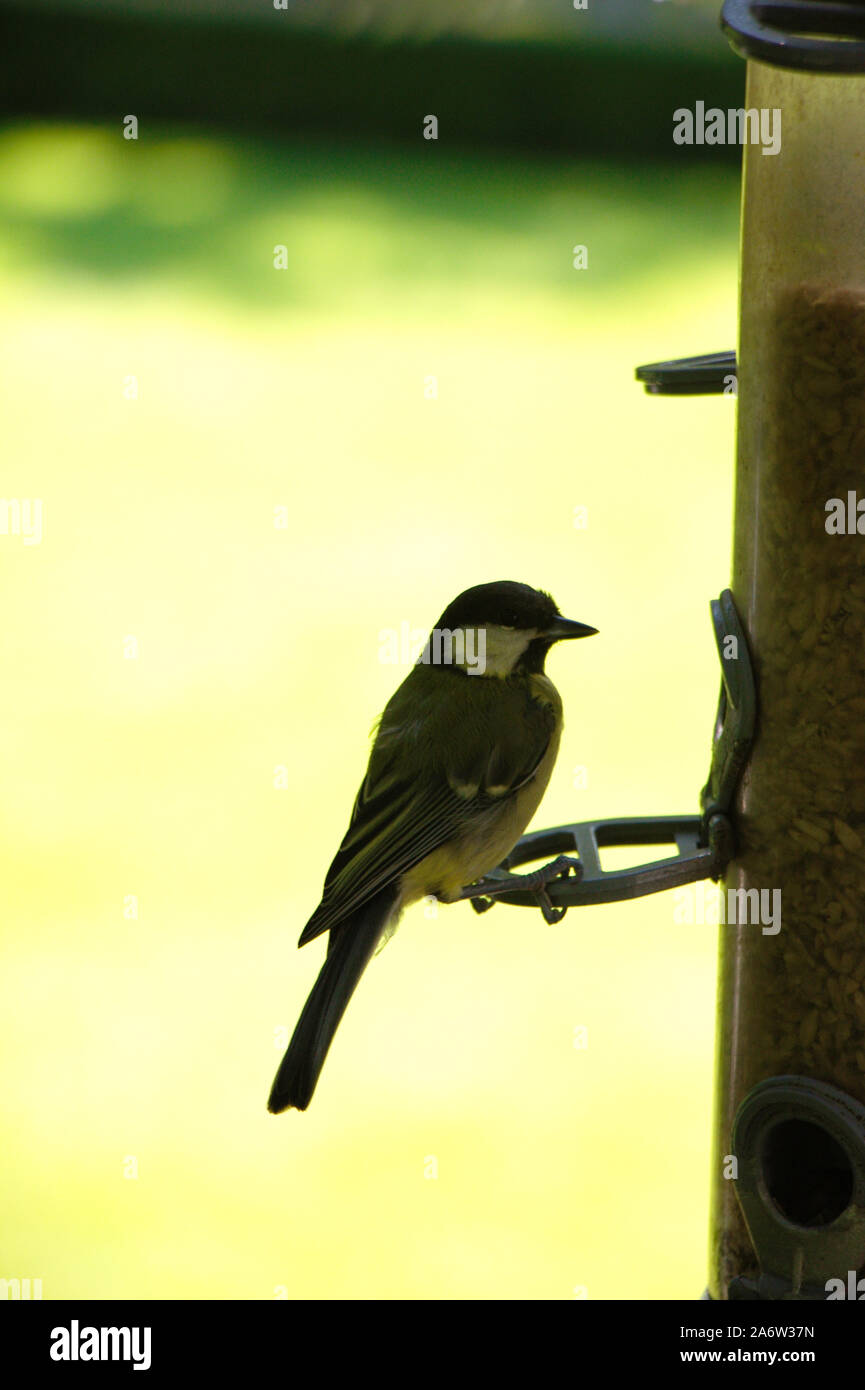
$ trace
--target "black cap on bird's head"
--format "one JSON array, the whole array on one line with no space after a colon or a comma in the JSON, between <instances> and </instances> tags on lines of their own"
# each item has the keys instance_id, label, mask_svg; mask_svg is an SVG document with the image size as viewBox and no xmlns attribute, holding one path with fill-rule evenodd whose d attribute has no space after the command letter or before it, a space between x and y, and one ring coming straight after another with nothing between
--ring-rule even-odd
<instances>
[{"instance_id":1,"label":"black cap on bird's head","mask_svg":"<svg viewBox=\"0 0 865 1390\"><path fill-rule=\"evenodd\" d=\"M450 603L436 625L441 629L494 626L546 635L551 642L571 637L581 637L595 634L597 629L563 618L554 600L548 593L514 581L497 581L468 588Z\"/></svg>"},{"instance_id":2,"label":"black cap on bird's head","mask_svg":"<svg viewBox=\"0 0 865 1390\"><path fill-rule=\"evenodd\" d=\"M483 674L504 675L517 668L527 671L541 671L547 651L557 641L594 635L598 629L562 617L554 600L548 593L516 581L497 581L468 588L450 603L440 618L435 631L485 630L487 650L492 658Z\"/></svg>"}]
</instances>

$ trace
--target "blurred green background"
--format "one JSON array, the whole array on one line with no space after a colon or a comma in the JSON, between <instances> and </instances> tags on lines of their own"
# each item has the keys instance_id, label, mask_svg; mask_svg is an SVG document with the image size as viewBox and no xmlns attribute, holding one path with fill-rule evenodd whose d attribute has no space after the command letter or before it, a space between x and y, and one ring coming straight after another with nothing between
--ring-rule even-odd
<instances>
[{"instance_id":1,"label":"blurred green background","mask_svg":"<svg viewBox=\"0 0 865 1390\"><path fill-rule=\"evenodd\" d=\"M0 1196L0 1277L41 1277L45 1298L574 1298L694 1298L705 1284L716 928L678 923L673 894L571 913L555 928L527 909L416 906L365 976L340 1029L310 1111L273 1118L264 1109L273 1071L321 961L321 942L295 952L364 770L369 726L406 670L378 661L382 628L428 628L464 586L509 577L550 589L565 613L600 628L598 641L555 651L548 666L565 699L566 727L559 761L535 827L597 816L694 811L706 771L719 675L707 604L729 579L734 405L730 398L649 399L632 380L637 363L735 345L738 180L735 167L452 150L444 143L256 137L153 123L137 142L122 140L117 122L12 120L0 134L0 344L6 497L44 499L43 542L0 536L7 602L2 630L3 894L0 993L6 1028ZM573 269L573 245L588 246L588 269ZM287 247L287 270L273 269L274 246Z\"/></svg>"}]
</instances>

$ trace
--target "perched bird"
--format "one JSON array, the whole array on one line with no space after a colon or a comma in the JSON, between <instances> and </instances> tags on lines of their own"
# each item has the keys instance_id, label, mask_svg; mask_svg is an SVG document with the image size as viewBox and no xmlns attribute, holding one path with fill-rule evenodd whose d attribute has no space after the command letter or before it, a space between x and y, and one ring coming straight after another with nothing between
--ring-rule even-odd
<instances>
[{"instance_id":1,"label":"perched bird","mask_svg":"<svg viewBox=\"0 0 865 1390\"><path fill-rule=\"evenodd\" d=\"M301 946L328 931L328 954L301 1014L274 1081L267 1106L272 1113L308 1106L334 1035L349 1000L377 946L392 933L405 906L429 895L445 902L492 896L515 887L539 889L577 863L562 858L532 874L486 878L515 846L543 797L557 754L562 726L562 700L544 670L546 654L556 641L592 635L597 629L563 618L550 595L515 581L481 584L460 594L443 613L416 665L387 704L379 722L364 781L357 796L347 832L325 878L322 900L299 937Z\"/></svg>"}]
</instances>

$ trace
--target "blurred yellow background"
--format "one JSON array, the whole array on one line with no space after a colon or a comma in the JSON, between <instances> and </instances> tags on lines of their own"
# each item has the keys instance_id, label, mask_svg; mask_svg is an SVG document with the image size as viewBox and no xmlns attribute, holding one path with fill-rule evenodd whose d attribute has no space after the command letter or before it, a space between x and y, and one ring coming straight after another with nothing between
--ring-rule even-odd
<instances>
[{"instance_id":1,"label":"blurred yellow background","mask_svg":"<svg viewBox=\"0 0 865 1390\"><path fill-rule=\"evenodd\" d=\"M676 924L673 895L571 912L559 927L526 909L414 908L366 974L338 1033L310 1111L271 1117L264 1109L272 1076L322 957L322 942L295 951L364 772L369 727L406 670L378 661L382 628L430 627L453 596L475 582L512 577L551 590L565 614L600 628L599 640L555 650L548 667L566 702L560 759L534 827L599 816L697 811L720 680L707 603L728 583L735 404L730 398L649 399L632 380L637 363L735 346L737 179L731 172L461 158L440 150L216 139L165 130L134 143L103 127L7 127L0 140L4 497L44 501L43 540L0 535L5 601L2 629L3 911L0 986L4 1023L0 1277L41 1277L44 1298L574 1298L698 1298L705 1283L716 928ZM573 245L588 246L588 269L573 269ZM287 270L272 268L276 245L287 246Z\"/></svg>"}]
</instances>

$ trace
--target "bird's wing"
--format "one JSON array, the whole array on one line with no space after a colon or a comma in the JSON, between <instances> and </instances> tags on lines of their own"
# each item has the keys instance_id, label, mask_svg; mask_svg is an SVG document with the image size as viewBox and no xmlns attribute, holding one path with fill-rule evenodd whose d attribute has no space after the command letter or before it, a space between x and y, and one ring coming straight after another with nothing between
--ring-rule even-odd
<instances>
[{"instance_id":1,"label":"bird's wing","mask_svg":"<svg viewBox=\"0 0 865 1390\"><path fill-rule=\"evenodd\" d=\"M385 712L367 772L355 802L350 827L326 876L322 900L300 937L300 946L337 924L388 883L396 881L429 854L452 839L471 818L501 804L531 780L546 751L556 721L552 709L519 690L505 692L509 718L502 718L503 687L497 682L498 690L466 689L463 711L470 726L460 743L467 751L460 760L450 743L448 729L437 729L437 701L424 713L422 700L408 720L399 721L400 707L396 696ZM418 758L419 741L438 751L431 771L428 757ZM485 716L485 704L490 697L498 703L494 725ZM447 706L447 718L454 719L453 700Z\"/></svg>"}]
</instances>

